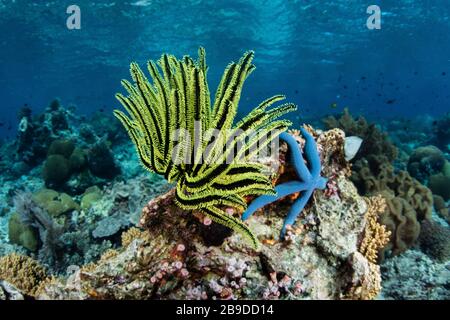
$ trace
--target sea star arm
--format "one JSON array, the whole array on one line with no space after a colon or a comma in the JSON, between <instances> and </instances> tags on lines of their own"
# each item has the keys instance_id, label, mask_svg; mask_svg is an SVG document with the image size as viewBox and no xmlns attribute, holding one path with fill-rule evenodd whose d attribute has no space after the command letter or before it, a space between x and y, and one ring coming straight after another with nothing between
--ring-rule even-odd
<instances>
[{"instance_id":1,"label":"sea star arm","mask_svg":"<svg viewBox=\"0 0 450 320\"><path fill-rule=\"evenodd\" d=\"M260 196L252 201L245 211L242 216L242 220L248 219L254 212L268 204L273 202L283 197L294 193L303 191L307 188L307 184L305 182L297 181L291 181L279 185L275 187L276 195L264 195Z\"/></svg>"},{"instance_id":2,"label":"sea star arm","mask_svg":"<svg viewBox=\"0 0 450 320\"><path fill-rule=\"evenodd\" d=\"M307 167L302 156L301 149L293 136L283 131L279 136L281 140L285 141L288 145L291 155L293 164L297 174L300 180L307 181L311 180L312 176Z\"/></svg>"},{"instance_id":3,"label":"sea star arm","mask_svg":"<svg viewBox=\"0 0 450 320\"><path fill-rule=\"evenodd\" d=\"M287 225L292 225L296 222L295 221L298 216L302 211L311 196L314 189L308 189L308 190L301 194L299 198L294 202L284 222L283 227L281 231L281 237L283 238L285 234Z\"/></svg>"},{"instance_id":4,"label":"sea star arm","mask_svg":"<svg viewBox=\"0 0 450 320\"><path fill-rule=\"evenodd\" d=\"M305 153L310 169L309 167L312 177L319 177L320 175L321 167L321 163L316 143L313 137L302 127L300 130L302 134L305 139Z\"/></svg>"}]
</instances>

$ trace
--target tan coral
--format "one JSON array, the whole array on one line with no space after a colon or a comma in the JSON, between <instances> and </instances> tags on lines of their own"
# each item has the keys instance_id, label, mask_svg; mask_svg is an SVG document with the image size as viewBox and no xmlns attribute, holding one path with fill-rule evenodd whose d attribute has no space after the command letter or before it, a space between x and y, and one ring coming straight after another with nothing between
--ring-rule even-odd
<instances>
[{"instance_id":1,"label":"tan coral","mask_svg":"<svg viewBox=\"0 0 450 320\"><path fill-rule=\"evenodd\" d=\"M381 196L376 196L367 199L368 209L366 215L366 224L364 229L363 238L360 245L359 250L371 263L377 263L379 251L389 243L391 232L386 230L386 227L378 222L379 215L385 212L386 208L386 200Z\"/></svg>"},{"instance_id":2,"label":"tan coral","mask_svg":"<svg viewBox=\"0 0 450 320\"><path fill-rule=\"evenodd\" d=\"M140 239L144 237L149 232L147 232L135 227L132 227L126 231L122 233L121 238L121 242L123 247L127 247L134 239Z\"/></svg>"},{"instance_id":3,"label":"tan coral","mask_svg":"<svg viewBox=\"0 0 450 320\"><path fill-rule=\"evenodd\" d=\"M34 296L41 282L47 278L47 274L46 271L38 262L27 256L16 254L14 253L0 258L0 279L8 281L24 293L31 296Z\"/></svg>"},{"instance_id":4,"label":"tan coral","mask_svg":"<svg viewBox=\"0 0 450 320\"><path fill-rule=\"evenodd\" d=\"M353 286L349 290L344 298L346 299L359 300L371 300L376 298L381 291L381 278L380 267L376 264L369 262L360 252L356 252L352 257L351 262L353 269L352 280Z\"/></svg>"}]
</instances>

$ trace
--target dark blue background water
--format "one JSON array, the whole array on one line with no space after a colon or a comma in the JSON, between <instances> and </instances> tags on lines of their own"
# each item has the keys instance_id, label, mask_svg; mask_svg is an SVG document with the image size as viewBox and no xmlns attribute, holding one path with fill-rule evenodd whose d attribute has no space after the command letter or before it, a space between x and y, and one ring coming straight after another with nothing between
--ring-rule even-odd
<instances>
[{"instance_id":1,"label":"dark blue background water","mask_svg":"<svg viewBox=\"0 0 450 320\"><path fill-rule=\"evenodd\" d=\"M450 83L450 2L441 0L423 0L419 1L397 0L380 1L370 0L336 0L332 1L282 0L255 1L243 0L196 0L190 1L168 0L96 1L77 0L67 1L12 1L0 0L0 97L1 119L0 136L15 135L16 113L25 102L38 112L47 106L52 98L59 97L64 105L76 104L80 113L89 113L102 107L108 111L118 106L113 94L120 90L120 79L128 76L128 64L133 60L143 63L148 59L157 59L164 52L196 56L198 45L206 47L209 70L210 88L214 89L227 63L240 57L245 50L256 50L256 70L246 84L240 108L241 114L272 94L283 93L300 107L298 116L307 118L318 117L331 112L340 112L346 105L355 113L362 113L370 117L414 116L424 114L439 115L449 111ZM380 4L383 14L381 30L368 30L366 26L367 7L372 4ZM76 3L81 9L81 30L68 30L66 26L66 7ZM337 108L330 108L331 103L337 103ZM11 122L12 130L6 130Z\"/></svg>"}]
</instances>

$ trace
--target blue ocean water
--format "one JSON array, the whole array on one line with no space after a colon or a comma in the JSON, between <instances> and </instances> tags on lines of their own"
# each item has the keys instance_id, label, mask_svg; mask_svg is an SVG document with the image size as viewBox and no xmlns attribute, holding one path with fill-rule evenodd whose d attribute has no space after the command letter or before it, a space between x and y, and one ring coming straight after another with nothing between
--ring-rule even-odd
<instances>
[{"instance_id":1,"label":"blue ocean water","mask_svg":"<svg viewBox=\"0 0 450 320\"><path fill-rule=\"evenodd\" d=\"M317 118L329 113L338 112L348 106L352 112L374 118L401 116L412 117L425 114L441 115L449 111L450 95L450 5L440 0L415 0L357 1L337 0L332 1L306 0L197 0L57 1L0 0L0 71L1 119L0 136L15 136L18 110L26 103L36 112L42 111L54 97L59 97L64 105L75 105L80 114L88 114L101 108L108 112L119 105L113 95L120 90L120 79L129 77L128 70L131 60L141 64L150 59L158 59L164 51L181 57L186 54L195 57L198 46L206 48L211 88L215 87L227 62L238 59L247 50L254 50L257 69L245 86L240 108L241 115L267 97L279 93L286 94L289 100L301 106L296 116L300 119ZM368 5L380 5L382 15L381 29L369 30L366 25ZM68 5L76 4L81 10L81 30L69 30L66 25Z\"/></svg>"}]
</instances>

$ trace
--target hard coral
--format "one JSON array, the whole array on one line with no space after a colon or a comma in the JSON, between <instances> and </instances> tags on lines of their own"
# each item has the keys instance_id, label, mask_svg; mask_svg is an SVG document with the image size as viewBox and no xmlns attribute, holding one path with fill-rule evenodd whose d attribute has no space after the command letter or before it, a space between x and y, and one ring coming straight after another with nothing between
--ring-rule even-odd
<instances>
[{"instance_id":1,"label":"hard coral","mask_svg":"<svg viewBox=\"0 0 450 320\"><path fill-rule=\"evenodd\" d=\"M437 260L441 262L447 262L450 258L450 231L449 227L440 225L434 221L424 220L421 225L421 231L419 240L421 249L422 251L432 258Z\"/></svg>"},{"instance_id":2,"label":"hard coral","mask_svg":"<svg viewBox=\"0 0 450 320\"><path fill-rule=\"evenodd\" d=\"M39 237L38 230L30 225L23 222L22 221L18 213L13 213L10 218L8 222L8 231L9 241L22 246L28 250L33 251L37 251L39 243Z\"/></svg>"},{"instance_id":3,"label":"hard coral","mask_svg":"<svg viewBox=\"0 0 450 320\"><path fill-rule=\"evenodd\" d=\"M434 207L437 213L441 218L445 220L450 224L450 216L449 209L446 204L445 200L440 196L436 195L434 195L433 198L434 203Z\"/></svg>"},{"instance_id":4,"label":"hard coral","mask_svg":"<svg viewBox=\"0 0 450 320\"><path fill-rule=\"evenodd\" d=\"M443 152L434 146L430 145L431 146L420 147L414 150L409 159L408 164L408 172L415 178L421 182L425 184L430 176L441 172L445 164L446 160Z\"/></svg>"},{"instance_id":5,"label":"hard coral","mask_svg":"<svg viewBox=\"0 0 450 320\"><path fill-rule=\"evenodd\" d=\"M75 145L73 141L64 139L60 139L52 142L48 150L48 155L60 155L66 158L69 158L74 150L75 149Z\"/></svg>"},{"instance_id":6,"label":"hard coral","mask_svg":"<svg viewBox=\"0 0 450 320\"><path fill-rule=\"evenodd\" d=\"M35 203L43 209L52 217L57 217L63 214L71 212L80 209L80 207L68 194L62 193L49 189L41 189L33 194L32 198Z\"/></svg>"},{"instance_id":7,"label":"hard coral","mask_svg":"<svg viewBox=\"0 0 450 320\"><path fill-rule=\"evenodd\" d=\"M24 293L30 296L34 296L39 285L43 281L47 278L47 272L38 262L29 257L15 254L11 254L6 256L0 257L0 279L8 281Z\"/></svg>"},{"instance_id":8,"label":"hard coral","mask_svg":"<svg viewBox=\"0 0 450 320\"><path fill-rule=\"evenodd\" d=\"M381 225L378 221L380 214L385 212L386 208L386 202L384 198L380 196L378 196L367 199L368 205L366 216L366 224L364 229L363 238L360 245L359 250L371 263L377 263L379 252L386 246L390 239L391 232L387 231L385 225Z\"/></svg>"},{"instance_id":9,"label":"hard coral","mask_svg":"<svg viewBox=\"0 0 450 320\"><path fill-rule=\"evenodd\" d=\"M446 201L450 200L450 176L447 176L443 174L439 174L435 175L432 175L429 180L429 184L428 185L433 194L440 196Z\"/></svg>"},{"instance_id":10,"label":"hard coral","mask_svg":"<svg viewBox=\"0 0 450 320\"><path fill-rule=\"evenodd\" d=\"M67 181L70 176L70 165L68 161L64 156L60 155L49 155L46 160L43 167L42 174L43 178L47 187L59 187L63 185Z\"/></svg>"},{"instance_id":11,"label":"hard coral","mask_svg":"<svg viewBox=\"0 0 450 320\"><path fill-rule=\"evenodd\" d=\"M120 173L120 169L115 162L113 154L106 141L99 141L90 148L87 155L88 161L88 166L91 173L96 176L103 179L112 179Z\"/></svg>"}]
</instances>

